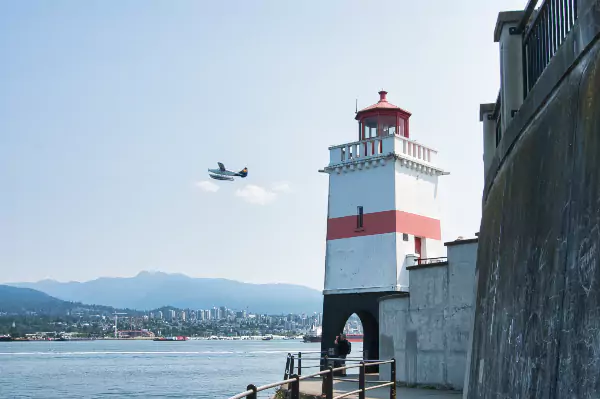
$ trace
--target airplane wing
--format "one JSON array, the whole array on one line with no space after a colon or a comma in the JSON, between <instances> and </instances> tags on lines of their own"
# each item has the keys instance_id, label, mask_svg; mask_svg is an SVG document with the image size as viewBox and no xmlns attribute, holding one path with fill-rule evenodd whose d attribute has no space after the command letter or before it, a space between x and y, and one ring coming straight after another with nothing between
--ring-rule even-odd
<instances>
[{"instance_id":1,"label":"airplane wing","mask_svg":"<svg viewBox=\"0 0 600 399\"><path fill-rule=\"evenodd\" d=\"M225 171L226 170L223 164L224 163L218 162L219 169L222 171Z\"/></svg>"}]
</instances>

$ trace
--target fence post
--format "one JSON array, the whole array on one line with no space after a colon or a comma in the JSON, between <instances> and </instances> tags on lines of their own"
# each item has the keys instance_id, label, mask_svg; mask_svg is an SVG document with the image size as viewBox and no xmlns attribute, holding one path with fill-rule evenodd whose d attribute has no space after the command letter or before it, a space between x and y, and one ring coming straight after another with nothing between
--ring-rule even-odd
<instances>
[{"instance_id":1,"label":"fence post","mask_svg":"<svg viewBox=\"0 0 600 399\"><path fill-rule=\"evenodd\" d=\"M290 377L288 378L293 378L290 376L294 374L294 356L292 355L291 354L290 363L289 373Z\"/></svg>"},{"instance_id":2,"label":"fence post","mask_svg":"<svg viewBox=\"0 0 600 399\"><path fill-rule=\"evenodd\" d=\"M328 366L328 368L329 372L324 376L328 377L326 378L325 395L325 399L333 399L333 368L332 366Z\"/></svg>"},{"instance_id":3,"label":"fence post","mask_svg":"<svg viewBox=\"0 0 600 399\"><path fill-rule=\"evenodd\" d=\"M294 374L290 377L295 379L291 384L291 399L300 399L300 395L299 386L300 385L299 376Z\"/></svg>"},{"instance_id":4,"label":"fence post","mask_svg":"<svg viewBox=\"0 0 600 399\"><path fill-rule=\"evenodd\" d=\"M360 361L359 376L359 388L360 390L359 395L359 399L365 399L365 365L364 361Z\"/></svg>"},{"instance_id":5,"label":"fence post","mask_svg":"<svg viewBox=\"0 0 600 399\"><path fill-rule=\"evenodd\" d=\"M392 358L391 367L390 377L390 381L394 383L390 386L390 399L396 399L396 362L395 358Z\"/></svg>"},{"instance_id":6,"label":"fence post","mask_svg":"<svg viewBox=\"0 0 600 399\"><path fill-rule=\"evenodd\" d=\"M254 392L246 397L248 399L257 399L257 389L255 385L251 384L247 386L246 390L251 390Z\"/></svg>"},{"instance_id":7,"label":"fence post","mask_svg":"<svg viewBox=\"0 0 600 399\"><path fill-rule=\"evenodd\" d=\"M300 377L302 374L301 375L302 371L301 364L302 366L301 359L301 352L298 352L298 373L297 373Z\"/></svg>"},{"instance_id":8,"label":"fence post","mask_svg":"<svg viewBox=\"0 0 600 399\"><path fill-rule=\"evenodd\" d=\"M287 360L286 359L286 364L284 372L284 376L283 380L287 380L289 375L289 368L291 355L292 354L288 353Z\"/></svg>"}]
</instances>

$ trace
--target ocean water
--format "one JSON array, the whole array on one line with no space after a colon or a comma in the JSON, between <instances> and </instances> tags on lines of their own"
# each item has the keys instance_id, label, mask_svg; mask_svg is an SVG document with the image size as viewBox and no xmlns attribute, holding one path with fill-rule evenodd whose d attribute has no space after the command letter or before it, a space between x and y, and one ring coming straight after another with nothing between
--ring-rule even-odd
<instances>
[{"instance_id":1,"label":"ocean water","mask_svg":"<svg viewBox=\"0 0 600 399\"><path fill-rule=\"evenodd\" d=\"M127 341L101 341L59 342L0 342L0 398L185 398L227 398L245 390L248 384L263 385L281 380L283 376L287 352L320 351L320 345L288 340L256 341L207 341L193 340L181 342ZM304 368L318 363L305 360L303 366L304 374L318 370ZM353 343L353 354L362 351L362 343ZM258 397L269 398L275 390L270 390Z\"/></svg>"}]
</instances>

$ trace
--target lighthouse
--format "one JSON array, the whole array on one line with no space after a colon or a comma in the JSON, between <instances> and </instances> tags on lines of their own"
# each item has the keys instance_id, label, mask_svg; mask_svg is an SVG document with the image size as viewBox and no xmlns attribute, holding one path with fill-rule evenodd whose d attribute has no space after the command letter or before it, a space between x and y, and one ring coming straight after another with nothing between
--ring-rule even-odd
<instances>
[{"instance_id":1,"label":"lighthouse","mask_svg":"<svg viewBox=\"0 0 600 399\"><path fill-rule=\"evenodd\" d=\"M361 320L364 332L363 347L365 358L377 359L379 348L379 299L384 296L411 292L407 266L413 266L432 258L445 256L445 248L441 238L441 229L438 184L439 176L449 174L435 165L437 151L412 139L409 123L411 113L387 101L387 92L381 90L378 102L355 113L358 133L354 142L329 147L330 162L321 172L328 174L329 181L322 338L322 351L328 351L333 347L335 338L341 332L348 318L355 312Z\"/></svg>"}]
</instances>

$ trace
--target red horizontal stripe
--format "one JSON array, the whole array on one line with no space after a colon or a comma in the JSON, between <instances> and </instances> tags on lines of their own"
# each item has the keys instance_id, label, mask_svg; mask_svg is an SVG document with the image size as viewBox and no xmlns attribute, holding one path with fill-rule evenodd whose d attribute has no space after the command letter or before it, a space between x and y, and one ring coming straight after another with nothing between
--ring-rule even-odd
<instances>
[{"instance_id":1,"label":"red horizontal stripe","mask_svg":"<svg viewBox=\"0 0 600 399\"><path fill-rule=\"evenodd\" d=\"M395 233L404 233L420 237L438 240L441 240L441 224L439 220L419 215L401 211L393 210L373 213L365 213L363 216L363 229L357 229L357 215L328 219L327 232L327 240L332 240L380 234Z\"/></svg>"}]
</instances>

